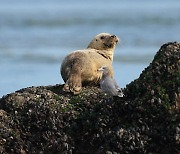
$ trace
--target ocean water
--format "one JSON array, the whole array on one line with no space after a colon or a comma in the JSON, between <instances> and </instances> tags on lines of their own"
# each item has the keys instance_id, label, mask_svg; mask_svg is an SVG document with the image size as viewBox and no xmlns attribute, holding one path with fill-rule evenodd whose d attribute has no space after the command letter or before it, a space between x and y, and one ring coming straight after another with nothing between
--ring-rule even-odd
<instances>
[{"instance_id":1,"label":"ocean water","mask_svg":"<svg viewBox=\"0 0 180 154\"><path fill-rule=\"evenodd\" d=\"M117 46L114 55L114 61L113 63L115 75L114 77L122 88L124 87L139 76L143 69L147 67L162 44L173 41L180 41L180 0L154 0L150 1L138 0L133 1L129 0L112 0L114 1L102 0L98 1L94 0L89 1L77 0L30 0L0 0L0 98L4 95L25 87L34 86L61 84L63 81L60 75L60 66L63 59L66 55L72 51L86 48L88 44L95 35L102 32L108 32L117 35L121 41Z\"/></svg>"}]
</instances>

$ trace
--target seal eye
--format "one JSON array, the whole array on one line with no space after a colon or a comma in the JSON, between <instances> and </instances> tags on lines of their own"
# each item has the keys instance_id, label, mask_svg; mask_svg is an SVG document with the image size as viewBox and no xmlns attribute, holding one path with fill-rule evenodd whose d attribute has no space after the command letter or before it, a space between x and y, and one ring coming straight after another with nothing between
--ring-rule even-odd
<instances>
[{"instance_id":1,"label":"seal eye","mask_svg":"<svg viewBox=\"0 0 180 154\"><path fill-rule=\"evenodd\" d=\"M104 39L106 37L102 36L101 35L100 39Z\"/></svg>"}]
</instances>

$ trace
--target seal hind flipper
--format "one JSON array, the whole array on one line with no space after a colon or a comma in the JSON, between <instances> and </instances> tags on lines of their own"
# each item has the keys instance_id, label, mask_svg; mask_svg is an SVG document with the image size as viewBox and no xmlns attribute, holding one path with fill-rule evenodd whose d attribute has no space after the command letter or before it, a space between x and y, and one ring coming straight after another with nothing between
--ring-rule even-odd
<instances>
[{"instance_id":1,"label":"seal hind flipper","mask_svg":"<svg viewBox=\"0 0 180 154\"><path fill-rule=\"evenodd\" d=\"M63 90L67 92L73 92L74 94L78 94L80 93L82 88L81 73L81 67L80 69L79 64L77 61L72 67L72 69L67 81L66 82L64 86Z\"/></svg>"}]
</instances>

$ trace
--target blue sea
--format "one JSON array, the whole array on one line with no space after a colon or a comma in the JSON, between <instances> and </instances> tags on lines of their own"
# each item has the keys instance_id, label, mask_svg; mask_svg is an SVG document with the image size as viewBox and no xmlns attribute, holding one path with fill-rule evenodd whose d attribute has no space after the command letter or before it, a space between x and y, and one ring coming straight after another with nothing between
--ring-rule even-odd
<instances>
[{"instance_id":1,"label":"blue sea","mask_svg":"<svg viewBox=\"0 0 180 154\"><path fill-rule=\"evenodd\" d=\"M113 63L115 75L114 77L120 86L123 88L132 81L138 78L143 69L147 67L162 44L173 41L180 41L180 0L153 0L149 1L141 0L98 0L60 0L0 0L0 97L7 94L15 91L19 89L31 86L38 86L59 84L63 83L60 73L60 66L63 59L66 55L72 51L86 48L88 44L95 35L102 32L106 32L117 35L121 41L117 46L114 55L114 61Z\"/></svg>"}]
</instances>

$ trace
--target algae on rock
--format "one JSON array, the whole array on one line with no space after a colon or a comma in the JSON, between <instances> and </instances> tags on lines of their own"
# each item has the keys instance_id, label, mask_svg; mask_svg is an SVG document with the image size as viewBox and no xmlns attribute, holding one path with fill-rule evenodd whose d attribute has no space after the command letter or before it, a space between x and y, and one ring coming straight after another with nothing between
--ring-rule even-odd
<instances>
[{"instance_id":1,"label":"algae on rock","mask_svg":"<svg viewBox=\"0 0 180 154\"><path fill-rule=\"evenodd\" d=\"M82 154L91 153L180 153L180 118L179 114L180 106L180 43L166 43L160 48L151 64L143 71L139 78L131 82L124 90L125 98L113 98L104 94L98 87L84 87L80 95L75 96L70 93L66 93L62 91L63 85L33 87L25 88L7 95L0 99L0 153L84 153Z\"/></svg>"}]
</instances>

